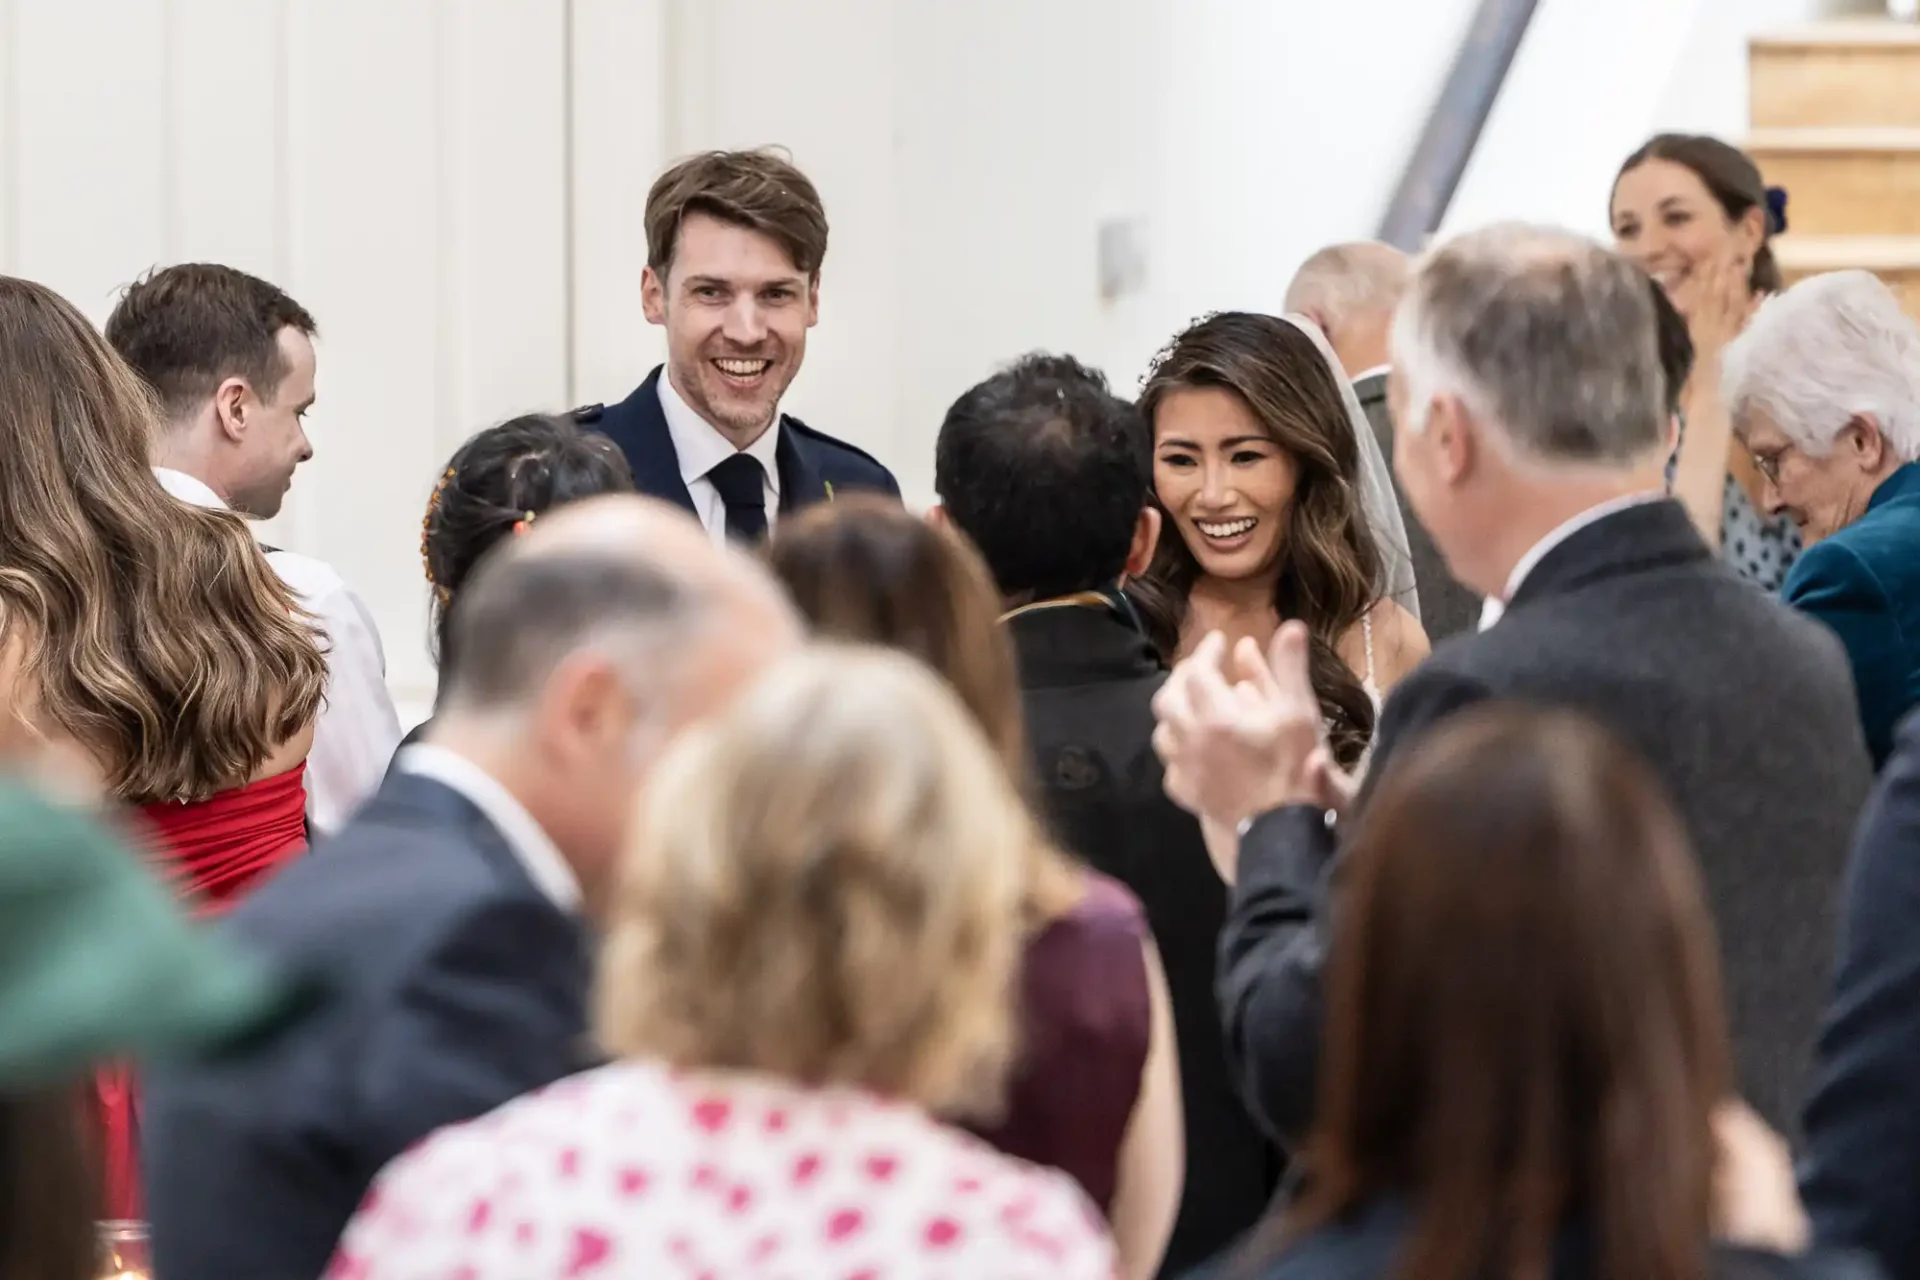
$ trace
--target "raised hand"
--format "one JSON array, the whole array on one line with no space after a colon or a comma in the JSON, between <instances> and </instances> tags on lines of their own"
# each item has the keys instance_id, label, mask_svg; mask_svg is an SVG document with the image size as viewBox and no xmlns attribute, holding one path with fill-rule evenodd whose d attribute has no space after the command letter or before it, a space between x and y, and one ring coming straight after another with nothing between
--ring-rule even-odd
<instances>
[{"instance_id":1,"label":"raised hand","mask_svg":"<svg viewBox=\"0 0 1920 1280\"><path fill-rule=\"evenodd\" d=\"M1308 669L1308 634L1305 625L1292 621L1281 627L1265 656L1251 640L1242 640L1230 656L1219 633L1211 634L1175 670L1153 703L1158 721L1153 743L1165 766L1168 796L1218 828L1231 830L1248 817L1293 803L1320 804L1328 781L1316 754L1325 749L1325 721Z\"/></svg>"},{"instance_id":2,"label":"raised hand","mask_svg":"<svg viewBox=\"0 0 1920 1280\"><path fill-rule=\"evenodd\" d=\"M1695 369L1717 374L1720 354L1744 327L1757 301L1750 287L1751 264L1735 254L1731 253L1695 267L1698 274L1689 291L1687 313L1689 333L1695 348Z\"/></svg>"}]
</instances>

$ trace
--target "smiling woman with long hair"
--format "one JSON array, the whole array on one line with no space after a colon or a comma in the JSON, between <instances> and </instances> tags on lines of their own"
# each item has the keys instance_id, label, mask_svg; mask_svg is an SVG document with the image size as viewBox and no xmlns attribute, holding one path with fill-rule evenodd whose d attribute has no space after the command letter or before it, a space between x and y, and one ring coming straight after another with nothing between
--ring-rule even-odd
<instances>
[{"instance_id":1,"label":"smiling woman with long hair","mask_svg":"<svg viewBox=\"0 0 1920 1280\"><path fill-rule=\"evenodd\" d=\"M141 808L156 832L155 867L180 892L217 908L305 849L304 766L327 669L318 643L240 516L190 505L167 494L150 468L149 450L159 419L149 392L75 308L41 285L0 275L0 619L0 704L11 706L28 732L87 760L116 800ZM125 1077L110 1073L102 1084L108 1214L137 1217L132 1098Z\"/></svg>"},{"instance_id":2,"label":"smiling woman with long hair","mask_svg":"<svg viewBox=\"0 0 1920 1280\"><path fill-rule=\"evenodd\" d=\"M1152 640L1171 661L1216 629L1232 643L1248 635L1265 647L1283 620L1303 620L1312 635L1312 669L1338 762L1351 768L1368 745L1383 692L1425 655L1428 642L1416 619L1383 593L1388 578L1381 541L1370 524L1362 495L1361 434L1370 431L1345 404L1339 374L1301 322L1251 313L1226 312L1201 320L1176 337L1154 365L1139 405L1152 426L1154 496L1166 515L1165 528L1147 575L1130 587Z\"/></svg>"},{"instance_id":3,"label":"smiling woman with long hair","mask_svg":"<svg viewBox=\"0 0 1920 1280\"><path fill-rule=\"evenodd\" d=\"M1731 1097L1730 1050L1713 928L1681 820L1648 766L1598 725L1570 713L1501 706L1465 711L1387 769L1345 857L1334 903L1342 924L1331 945L1320 1102L1301 1154L1304 1190L1225 1273L1262 1280L1677 1280L1863 1276L1847 1260L1783 1256L1804 1248L1806 1231L1785 1146Z\"/></svg>"}]
</instances>

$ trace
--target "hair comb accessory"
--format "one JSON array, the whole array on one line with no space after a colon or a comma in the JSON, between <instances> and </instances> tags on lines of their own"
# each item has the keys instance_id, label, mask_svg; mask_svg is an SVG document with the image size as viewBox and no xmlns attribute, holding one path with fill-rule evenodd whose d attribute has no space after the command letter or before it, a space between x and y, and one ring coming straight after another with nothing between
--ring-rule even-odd
<instances>
[{"instance_id":1,"label":"hair comb accessory","mask_svg":"<svg viewBox=\"0 0 1920 1280\"><path fill-rule=\"evenodd\" d=\"M1768 234L1780 234L1788 231L1788 220L1787 213L1789 196L1786 188L1778 186L1769 186L1764 193L1768 212Z\"/></svg>"},{"instance_id":2,"label":"hair comb accessory","mask_svg":"<svg viewBox=\"0 0 1920 1280\"><path fill-rule=\"evenodd\" d=\"M1139 389L1144 390L1147 385L1156 378L1184 338L1194 329L1222 314L1218 309L1195 316L1180 330L1171 337L1153 356L1139 382Z\"/></svg>"},{"instance_id":3,"label":"hair comb accessory","mask_svg":"<svg viewBox=\"0 0 1920 1280\"><path fill-rule=\"evenodd\" d=\"M421 530L420 553L426 577L430 585L434 583L429 550L430 535L433 519L440 503L443 492L456 474L455 467L449 466L442 474L430 496L422 523Z\"/></svg>"},{"instance_id":4,"label":"hair comb accessory","mask_svg":"<svg viewBox=\"0 0 1920 1280\"><path fill-rule=\"evenodd\" d=\"M511 530L516 536L526 534L536 518L537 514L534 510L526 510L523 518L515 522Z\"/></svg>"}]
</instances>

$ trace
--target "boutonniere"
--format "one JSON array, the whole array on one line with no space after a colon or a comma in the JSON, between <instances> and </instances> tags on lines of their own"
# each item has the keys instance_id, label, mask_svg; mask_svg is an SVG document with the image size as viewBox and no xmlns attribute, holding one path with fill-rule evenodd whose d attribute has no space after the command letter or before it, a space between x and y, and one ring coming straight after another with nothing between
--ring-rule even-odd
<instances>
[{"instance_id":1,"label":"boutonniere","mask_svg":"<svg viewBox=\"0 0 1920 1280\"><path fill-rule=\"evenodd\" d=\"M824 481L825 498L830 504L834 499L834 493L831 481Z\"/></svg>"}]
</instances>

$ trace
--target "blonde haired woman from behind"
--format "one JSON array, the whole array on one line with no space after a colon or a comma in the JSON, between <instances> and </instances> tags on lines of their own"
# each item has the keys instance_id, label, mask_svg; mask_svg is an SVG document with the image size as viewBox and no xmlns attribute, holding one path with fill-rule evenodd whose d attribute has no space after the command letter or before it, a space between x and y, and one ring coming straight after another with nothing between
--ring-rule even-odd
<instances>
[{"instance_id":1,"label":"blonde haired woman from behind","mask_svg":"<svg viewBox=\"0 0 1920 1280\"><path fill-rule=\"evenodd\" d=\"M329 1275L364 1280L459 1274L474 1280L546 1280L579 1275L990 1277L1000 1280L1107 1280L1114 1253L1096 1212L1069 1177L1009 1158L932 1116L993 1112L1015 1049L1013 994L1023 937L1020 912L1036 833L999 759L953 694L915 661L882 651L820 648L787 662L708 727L686 735L657 770L636 823L600 968L598 1034L618 1060L437 1135L386 1169L346 1232Z\"/></svg>"}]
</instances>

